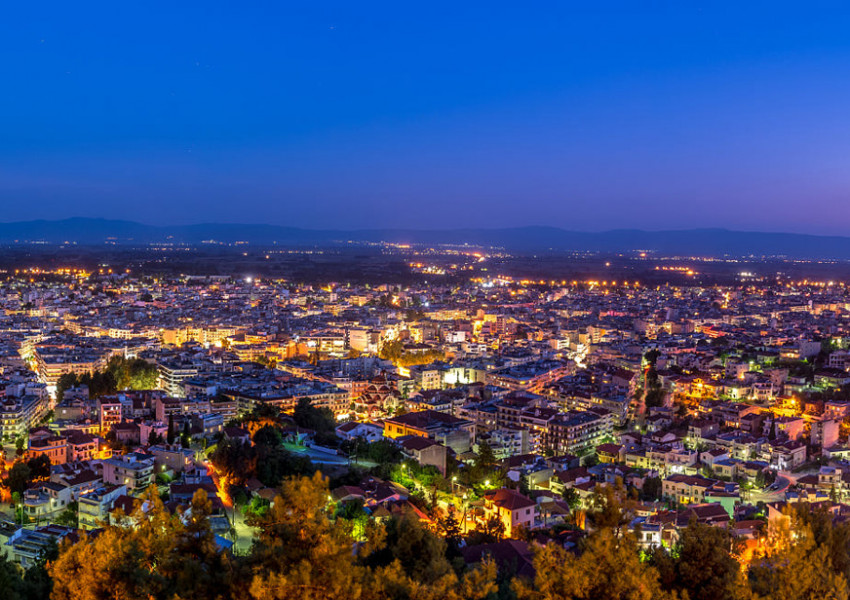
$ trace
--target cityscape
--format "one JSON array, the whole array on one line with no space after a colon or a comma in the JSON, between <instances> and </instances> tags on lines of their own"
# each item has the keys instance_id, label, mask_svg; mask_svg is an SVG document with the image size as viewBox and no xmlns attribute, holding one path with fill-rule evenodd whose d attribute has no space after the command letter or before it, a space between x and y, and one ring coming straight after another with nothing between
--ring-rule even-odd
<instances>
[{"instance_id":1,"label":"cityscape","mask_svg":"<svg viewBox=\"0 0 850 600\"><path fill-rule=\"evenodd\" d=\"M65 2L7 3L0 19L0 461L0 600L850 600L850 10L845 6L710 2L256 2Z\"/></svg>"},{"instance_id":2,"label":"cityscape","mask_svg":"<svg viewBox=\"0 0 850 600\"><path fill-rule=\"evenodd\" d=\"M384 256L405 256L407 283L298 283L279 276L133 273L122 261L97 268L20 266L3 274L0 328L4 470L2 492L4 566L25 598L50 585L56 598L139 597L301 597L305 585L315 587L311 597L341 597L356 586L362 597L628 597L776 597L776 590L799 585L797 569L816 569L804 597L834 597L842 589L850 481L850 292L841 281L795 281L763 265L761 274L739 270L739 261L726 257L728 283L700 283L699 263L636 255L646 265L631 281L528 280L485 271L496 256L520 269L526 258L487 248L449 248L377 243ZM562 274L574 272L624 259L617 256L561 257ZM150 252L127 249L138 265ZM229 248L236 260L245 253L242 244ZM835 263L833 277L847 272L847 264ZM634 580L616 580L624 568Z\"/></svg>"}]
</instances>

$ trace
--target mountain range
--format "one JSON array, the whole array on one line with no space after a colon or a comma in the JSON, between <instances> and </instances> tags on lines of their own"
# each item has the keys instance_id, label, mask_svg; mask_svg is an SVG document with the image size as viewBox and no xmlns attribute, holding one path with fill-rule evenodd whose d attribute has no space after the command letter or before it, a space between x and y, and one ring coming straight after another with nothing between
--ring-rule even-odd
<instances>
[{"instance_id":1,"label":"mountain range","mask_svg":"<svg viewBox=\"0 0 850 600\"><path fill-rule=\"evenodd\" d=\"M154 226L131 221L90 218L72 218L61 220L38 220L0 223L0 244L42 242L52 244L73 243L84 245L97 245L109 242L125 245L143 245L165 242L196 244L212 241L231 243L239 241L257 245L331 245L352 242L389 242L419 244L446 244L500 247L517 252L578 252L585 251L609 253L644 251L666 256L785 256L790 258L850 260L850 237L786 233L747 232L722 229L703 229L652 231L626 229L597 232L578 232L555 227L537 226L492 229L476 228L435 230L398 229L342 230L316 230L296 227L252 224L204 224L169 226Z\"/></svg>"}]
</instances>

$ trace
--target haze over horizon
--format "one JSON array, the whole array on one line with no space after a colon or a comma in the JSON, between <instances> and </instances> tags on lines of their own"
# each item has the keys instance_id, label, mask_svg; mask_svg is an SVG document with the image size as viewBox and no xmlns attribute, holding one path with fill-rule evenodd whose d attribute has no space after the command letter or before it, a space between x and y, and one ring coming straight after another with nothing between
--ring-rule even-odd
<instances>
[{"instance_id":1,"label":"haze over horizon","mask_svg":"<svg viewBox=\"0 0 850 600\"><path fill-rule=\"evenodd\" d=\"M84 7L51 2L8 7L0 47L0 73L10 92L0 97L0 199L3 222L100 216L160 225L207 223L264 223L319 229L407 228L416 229L492 228L543 225L578 231L607 231L612 229L675 230L702 228L843 235L850 220L850 47L848 10L798 12L790 3L753 6L654 7L641 11L618 1L593 10L573 4L515 8L510 5L405 7L387 3L367 12L345 2L295 7L263 2L251 14L234 6L203 3L119 5L95 2Z\"/></svg>"}]
</instances>

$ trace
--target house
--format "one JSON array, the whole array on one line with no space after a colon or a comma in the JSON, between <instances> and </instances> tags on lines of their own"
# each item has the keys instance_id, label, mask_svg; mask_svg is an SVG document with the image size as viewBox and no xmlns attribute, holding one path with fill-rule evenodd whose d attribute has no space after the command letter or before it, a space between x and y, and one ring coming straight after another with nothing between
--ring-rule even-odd
<instances>
[{"instance_id":1,"label":"house","mask_svg":"<svg viewBox=\"0 0 850 600\"><path fill-rule=\"evenodd\" d=\"M503 488L484 494L484 508L485 518L498 517L503 523L506 537L512 537L518 527L529 529L533 528L536 514L536 503L532 500L516 491Z\"/></svg>"},{"instance_id":2,"label":"house","mask_svg":"<svg viewBox=\"0 0 850 600\"><path fill-rule=\"evenodd\" d=\"M401 438L396 439L405 455L411 458L421 465L432 465L438 468L444 476L446 472L446 461L448 454L448 449L443 445L433 440L417 436L406 436Z\"/></svg>"},{"instance_id":3,"label":"house","mask_svg":"<svg viewBox=\"0 0 850 600\"><path fill-rule=\"evenodd\" d=\"M699 523L715 526L726 527L730 523L731 518L726 509L719 503L710 503L690 506L685 510L681 512L676 523L681 527L685 527L693 520Z\"/></svg>"},{"instance_id":4,"label":"house","mask_svg":"<svg viewBox=\"0 0 850 600\"><path fill-rule=\"evenodd\" d=\"M65 485L48 481L44 482L33 488L26 490L23 497L23 509L26 515L32 520L38 521L44 519L54 518L66 509L73 501L71 489Z\"/></svg>"},{"instance_id":5,"label":"house","mask_svg":"<svg viewBox=\"0 0 850 600\"><path fill-rule=\"evenodd\" d=\"M600 463L618 463L624 461L625 453L625 446L618 444L607 443L596 446L596 453Z\"/></svg>"},{"instance_id":6,"label":"house","mask_svg":"<svg viewBox=\"0 0 850 600\"><path fill-rule=\"evenodd\" d=\"M92 530L101 527L101 524L109 522L109 513L113 508L116 499L127 494L127 488L124 484L119 486L107 485L99 488L89 493L80 496L78 500L78 528L85 530Z\"/></svg>"},{"instance_id":7,"label":"house","mask_svg":"<svg viewBox=\"0 0 850 600\"><path fill-rule=\"evenodd\" d=\"M143 490L153 482L154 466L155 458L133 453L125 456L108 459L103 461L103 482L115 485L126 485L129 491Z\"/></svg>"},{"instance_id":8,"label":"house","mask_svg":"<svg viewBox=\"0 0 850 600\"><path fill-rule=\"evenodd\" d=\"M52 435L41 437L30 437L29 446L26 452L27 461L40 456L45 456L50 460L50 464L62 464L68 460L68 454L67 437Z\"/></svg>"},{"instance_id":9,"label":"house","mask_svg":"<svg viewBox=\"0 0 850 600\"><path fill-rule=\"evenodd\" d=\"M140 427L138 424L130 422L122 422L113 425L111 429L114 433L117 441L125 445L139 445L141 442L141 432Z\"/></svg>"},{"instance_id":10,"label":"house","mask_svg":"<svg viewBox=\"0 0 850 600\"><path fill-rule=\"evenodd\" d=\"M771 467L778 470L785 470L792 469L805 463L807 454L807 449L805 443L798 441L789 441L782 442L771 442L768 446Z\"/></svg>"},{"instance_id":11,"label":"house","mask_svg":"<svg viewBox=\"0 0 850 600\"><path fill-rule=\"evenodd\" d=\"M705 493L711 486L715 484L715 480L709 479L695 475L673 474L662 481L662 494L665 499L684 504L695 503L703 503L705 499Z\"/></svg>"},{"instance_id":12,"label":"house","mask_svg":"<svg viewBox=\"0 0 850 600\"><path fill-rule=\"evenodd\" d=\"M341 425L336 428L336 433L339 438L343 440L351 440L359 438L363 439L368 442L378 441L383 438L384 427L373 423L365 423L353 421Z\"/></svg>"},{"instance_id":13,"label":"house","mask_svg":"<svg viewBox=\"0 0 850 600\"><path fill-rule=\"evenodd\" d=\"M469 451L475 435L475 423L471 421L433 410L402 414L385 420L384 436L393 439L404 436L412 435L429 438L442 443L459 454Z\"/></svg>"},{"instance_id":14,"label":"house","mask_svg":"<svg viewBox=\"0 0 850 600\"><path fill-rule=\"evenodd\" d=\"M77 431L67 431L67 459L69 462L86 461L93 459L98 451L98 438L90 434Z\"/></svg>"},{"instance_id":15,"label":"house","mask_svg":"<svg viewBox=\"0 0 850 600\"><path fill-rule=\"evenodd\" d=\"M73 528L57 525L48 525L30 529L22 528L15 531L6 543L8 554L13 562L17 562L20 566L26 569L38 562L46 550L66 538L73 542L77 541L78 537Z\"/></svg>"},{"instance_id":16,"label":"house","mask_svg":"<svg viewBox=\"0 0 850 600\"><path fill-rule=\"evenodd\" d=\"M170 445L158 445L150 447L147 451L154 457L155 472L171 471L174 473L180 473L193 470L195 465L195 451L191 449L183 447L177 444Z\"/></svg>"}]
</instances>

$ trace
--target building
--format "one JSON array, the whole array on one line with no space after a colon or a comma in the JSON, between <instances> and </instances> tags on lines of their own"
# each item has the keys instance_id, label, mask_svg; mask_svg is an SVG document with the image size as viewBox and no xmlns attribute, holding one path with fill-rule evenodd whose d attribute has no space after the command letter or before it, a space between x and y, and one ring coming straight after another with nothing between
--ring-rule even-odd
<instances>
[{"instance_id":1,"label":"building","mask_svg":"<svg viewBox=\"0 0 850 600\"><path fill-rule=\"evenodd\" d=\"M517 528L530 529L534 527L537 503L518 492L510 489L503 488L484 494L484 508L485 518L496 517L500 519L504 526L505 536L511 537L517 532Z\"/></svg>"},{"instance_id":2,"label":"building","mask_svg":"<svg viewBox=\"0 0 850 600\"><path fill-rule=\"evenodd\" d=\"M143 490L153 482L155 458L136 454L130 454L125 456L103 460L103 482L114 485L125 485L130 492Z\"/></svg>"},{"instance_id":3,"label":"building","mask_svg":"<svg viewBox=\"0 0 850 600\"><path fill-rule=\"evenodd\" d=\"M8 553L13 562L17 562L24 570L37 563L48 549L66 538L76 541L76 535L73 528L57 525L48 525L31 529L21 528L14 533L6 544L8 548Z\"/></svg>"},{"instance_id":4,"label":"building","mask_svg":"<svg viewBox=\"0 0 850 600\"><path fill-rule=\"evenodd\" d=\"M49 403L47 399L32 395L27 395L20 398L7 398L0 400L0 432L2 432L2 439L10 441L26 435L30 429L37 425L48 411Z\"/></svg>"},{"instance_id":5,"label":"building","mask_svg":"<svg viewBox=\"0 0 850 600\"><path fill-rule=\"evenodd\" d=\"M662 494L665 499L682 504L689 504L694 503L701 504L705 502L706 498L706 493L717 481L696 475L674 474L663 480L662 487Z\"/></svg>"},{"instance_id":6,"label":"building","mask_svg":"<svg viewBox=\"0 0 850 600\"><path fill-rule=\"evenodd\" d=\"M446 461L448 453L446 446L439 443L428 438L417 436L407 436L395 439L401 447L403 454L414 460L421 465L431 465L437 467L444 476L446 472Z\"/></svg>"},{"instance_id":7,"label":"building","mask_svg":"<svg viewBox=\"0 0 850 600\"><path fill-rule=\"evenodd\" d=\"M89 493L80 496L78 500L78 528L85 530L94 530L109 522L109 514L113 508L116 499L127 494L127 485L110 485L101 487Z\"/></svg>"},{"instance_id":8,"label":"building","mask_svg":"<svg viewBox=\"0 0 850 600\"><path fill-rule=\"evenodd\" d=\"M469 451L475 436L475 424L471 421L443 413L431 410L408 413L386 419L384 423L384 437L394 438L405 436L416 436L429 438L442 443L459 454Z\"/></svg>"},{"instance_id":9,"label":"building","mask_svg":"<svg viewBox=\"0 0 850 600\"><path fill-rule=\"evenodd\" d=\"M98 401L98 410L100 421L101 435L104 435L117 425L122 422L122 414L123 408L121 402L102 399Z\"/></svg>"},{"instance_id":10,"label":"building","mask_svg":"<svg viewBox=\"0 0 850 600\"><path fill-rule=\"evenodd\" d=\"M163 390L170 396L179 398L185 396L185 391L182 384L184 380L187 380L198 375L198 367L191 363L167 361L157 363L159 374L159 388Z\"/></svg>"},{"instance_id":11,"label":"building","mask_svg":"<svg viewBox=\"0 0 850 600\"><path fill-rule=\"evenodd\" d=\"M612 415L605 410L579 412L575 411L564 413L556 419L549 423L545 443L548 447L557 454L581 454L596 447L610 437L613 430Z\"/></svg>"}]
</instances>

